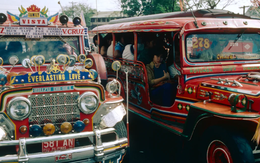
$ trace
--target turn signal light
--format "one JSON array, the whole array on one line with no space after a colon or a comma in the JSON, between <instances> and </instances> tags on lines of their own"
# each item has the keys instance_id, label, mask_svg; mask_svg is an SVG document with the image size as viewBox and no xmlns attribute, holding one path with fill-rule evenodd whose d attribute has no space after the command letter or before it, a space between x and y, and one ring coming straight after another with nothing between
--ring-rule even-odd
<instances>
[{"instance_id":1,"label":"turn signal light","mask_svg":"<svg viewBox=\"0 0 260 163\"><path fill-rule=\"evenodd\" d=\"M49 123L47 124L43 127L43 131L45 135L52 135L55 131L55 126L53 124Z\"/></svg>"},{"instance_id":2,"label":"turn signal light","mask_svg":"<svg viewBox=\"0 0 260 163\"><path fill-rule=\"evenodd\" d=\"M62 123L60 128L62 133L67 134L68 133L72 130L72 126L71 123L67 122L63 122L65 123Z\"/></svg>"},{"instance_id":3,"label":"turn signal light","mask_svg":"<svg viewBox=\"0 0 260 163\"><path fill-rule=\"evenodd\" d=\"M27 127L25 126L21 126L19 129L19 130L21 134L25 134L27 131Z\"/></svg>"},{"instance_id":4,"label":"turn signal light","mask_svg":"<svg viewBox=\"0 0 260 163\"><path fill-rule=\"evenodd\" d=\"M88 118L87 118L83 120L83 122L85 125L86 127L90 122Z\"/></svg>"}]
</instances>

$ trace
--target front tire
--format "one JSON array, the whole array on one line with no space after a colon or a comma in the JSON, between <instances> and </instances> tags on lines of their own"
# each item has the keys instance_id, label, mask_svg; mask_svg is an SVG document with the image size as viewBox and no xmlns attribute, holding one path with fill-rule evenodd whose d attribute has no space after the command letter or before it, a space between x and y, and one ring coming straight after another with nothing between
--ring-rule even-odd
<instances>
[{"instance_id":1,"label":"front tire","mask_svg":"<svg viewBox=\"0 0 260 163\"><path fill-rule=\"evenodd\" d=\"M249 143L245 138L241 136L219 127L215 127L208 129L203 135L200 142L201 146L199 151L200 163L254 163L254 157L252 152L252 148L250 147Z\"/></svg>"}]
</instances>

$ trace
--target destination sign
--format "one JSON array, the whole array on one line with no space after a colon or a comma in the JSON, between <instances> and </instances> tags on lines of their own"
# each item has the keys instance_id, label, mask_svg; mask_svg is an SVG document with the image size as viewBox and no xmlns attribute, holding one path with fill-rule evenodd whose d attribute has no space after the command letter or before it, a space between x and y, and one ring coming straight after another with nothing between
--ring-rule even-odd
<instances>
[{"instance_id":1,"label":"destination sign","mask_svg":"<svg viewBox=\"0 0 260 163\"><path fill-rule=\"evenodd\" d=\"M74 36L72 35L78 36L83 35L87 35L88 29L89 28L56 28L38 27L0 27L0 35L23 35L27 37L25 38L41 38L44 36Z\"/></svg>"},{"instance_id":2,"label":"destination sign","mask_svg":"<svg viewBox=\"0 0 260 163\"><path fill-rule=\"evenodd\" d=\"M10 84L28 84L37 83L56 82L72 81L89 80L94 80L94 76L93 76L92 72L86 71L78 71L71 70L67 71L63 71L65 72L60 71L54 72L53 71L49 72L41 72L29 73L24 75L12 76L11 79Z\"/></svg>"}]
</instances>

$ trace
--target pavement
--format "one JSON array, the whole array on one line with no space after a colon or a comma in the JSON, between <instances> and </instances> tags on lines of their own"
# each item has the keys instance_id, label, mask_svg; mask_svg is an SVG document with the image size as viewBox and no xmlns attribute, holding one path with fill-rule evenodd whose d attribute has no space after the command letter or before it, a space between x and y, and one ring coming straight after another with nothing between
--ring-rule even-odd
<instances>
[{"instance_id":1,"label":"pavement","mask_svg":"<svg viewBox=\"0 0 260 163\"><path fill-rule=\"evenodd\" d=\"M127 153L123 162L124 163L184 163L188 162L189 158L186 151L183 148L183 144L181 138L172 132L157 125L135 114L136 113L129 112L129 119L130 141L130 148L128 148Z\"/></svg>"}]
</instances>

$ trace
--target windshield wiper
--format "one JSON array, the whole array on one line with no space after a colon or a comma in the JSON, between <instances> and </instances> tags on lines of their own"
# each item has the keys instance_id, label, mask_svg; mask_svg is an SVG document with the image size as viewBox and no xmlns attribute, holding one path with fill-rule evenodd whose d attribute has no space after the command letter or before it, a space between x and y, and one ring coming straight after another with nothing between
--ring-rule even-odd
<instances>
[{"instance_id":1,"label":"windshield wiper","mask_svg":"<svg viewBox=\"0 0 260 163\"><path fill-rule=\"evenodd\" d=\"M239 33L233 43L233 45L238 41L240 37L244 34L245 30L241 33L240 34ZM230 46L228 50L229 50L234 46Z\"/></svg>"}]
</instances>

